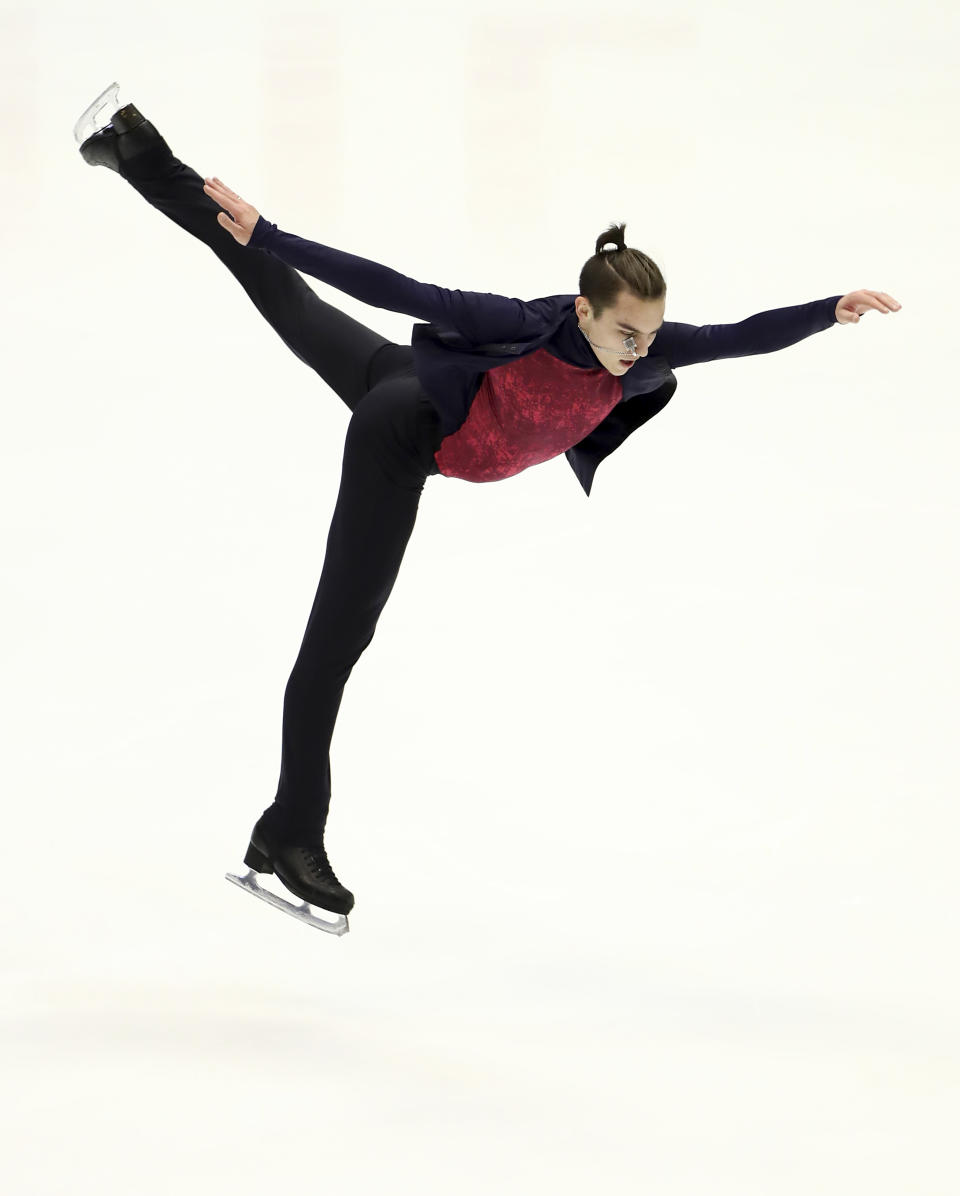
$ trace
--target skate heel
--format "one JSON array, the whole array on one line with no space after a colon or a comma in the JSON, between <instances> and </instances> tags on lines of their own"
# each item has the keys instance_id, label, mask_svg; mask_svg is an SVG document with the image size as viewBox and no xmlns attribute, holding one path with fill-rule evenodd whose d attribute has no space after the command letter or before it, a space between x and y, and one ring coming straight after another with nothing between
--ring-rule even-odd
<instances>
[{"instance_id":1,"label":"skate heel","mask_svg":"<svg viewBox=\"0 0 960 1196\"><path fill-rule=\"evenodd\" d=\"M119 134L127 133L145 123L146 119L132 103L128 103L114 112L111 118L111 123L115 131Z\"/></svg>"},{"instance_id":2,"label":"skate heel","mask_svg":"<svg viewBox=\"0 0 960 1196\"><path fill-rule=\"evenodd\" d=\"M273 873L274 869L268 857L263 854L251 841L244 858L245 865L259 873Z\"/></svg>"}]
</instances>

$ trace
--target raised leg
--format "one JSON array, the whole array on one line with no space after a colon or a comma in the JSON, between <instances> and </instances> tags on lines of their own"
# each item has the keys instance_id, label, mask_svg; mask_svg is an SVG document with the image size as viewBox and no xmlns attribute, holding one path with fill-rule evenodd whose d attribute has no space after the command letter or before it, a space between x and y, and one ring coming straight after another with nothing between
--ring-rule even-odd
<instances>
[{"instance_id":1,"label":"raised leg","mask_svg":"<svg viewBox=\"0 0 960 1196\"><path fill-rule=\"evenodd\" d=\"M263 250L240 245L216 220L221 207L203 191L203 177L171 153L162 138L155 151L122 164L122 176L151 205L210 248L237 279L255 306L295 355L318 374L353 411L366 392L383 376L382 361L374 371L373 363L381 349L394 343L321 299L296 270ZM409 347L393 345L397 349L411 353Z\"/></svg>"}]
</instances>

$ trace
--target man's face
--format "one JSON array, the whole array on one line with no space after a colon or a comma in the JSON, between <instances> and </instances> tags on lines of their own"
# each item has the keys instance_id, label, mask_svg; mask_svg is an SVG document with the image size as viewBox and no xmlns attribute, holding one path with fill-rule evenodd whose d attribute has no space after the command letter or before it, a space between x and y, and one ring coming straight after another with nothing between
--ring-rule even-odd
<instances>
[{"instance_id":1,"label":"man's face","mask_svg":"<svg viewBox=\"0 0 960 1196\"><path fill-rule=\"evenodd\" d=\"M575 301L576 312L581 330L589 341L596 357L613 375L622 376L629 370L637 357L645 357L664 318L665 299L656 301L642 300L622 292L615 305L606 309L599 319L594 318L590 302L580 295Z\"/></svg>"}]
</instances>

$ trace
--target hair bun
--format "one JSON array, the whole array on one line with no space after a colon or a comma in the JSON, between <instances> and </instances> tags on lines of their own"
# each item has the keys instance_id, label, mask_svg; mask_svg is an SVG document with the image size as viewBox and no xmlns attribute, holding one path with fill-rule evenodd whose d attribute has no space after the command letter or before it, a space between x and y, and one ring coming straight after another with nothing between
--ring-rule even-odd
<instances>
[{"instance_id":1,"label":"hair bun","mask_svg":"<svg viewBox=\"0 0 960 1196\"><path fill-rule=\"evenodd\" d=\"M613 251L620 251L624 246L615 242L607 242L602 247L602 252Z\"/></svg>"}]
</instances>

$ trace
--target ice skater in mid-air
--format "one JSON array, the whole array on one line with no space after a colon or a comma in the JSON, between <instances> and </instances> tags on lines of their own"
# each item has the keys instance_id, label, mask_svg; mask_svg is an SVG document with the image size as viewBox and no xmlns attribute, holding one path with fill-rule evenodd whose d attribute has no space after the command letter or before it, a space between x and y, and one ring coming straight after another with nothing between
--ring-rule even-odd
<instances>
[{"instance_id":1,"label":"ice skater in mid-air","mask_svg":"<svg viewBox=\"0 0 960 1196\"><path fill-rule=\"evenodd\" d=\"M228 878L285 911L336 935L346 932L354 895L339 882L327 858L324 836L331 794L330 745L345 683L373 635L400 568L426 478L437 474L473 482L498 481L563 453L588 497L598 464L667 404L676 389L675 367L777 351L834 325L856 323L868 310L897 311L901 305L885 292L864 289L755 314L737 323L699 326L664 321L666 283L650 257L624 244L624 224L609 226L579 273L579 292L524 300L423 284L375 262L280 230L216 176L204 178L176 157L154 125L131 103L120 105L115 82L104 90L75 123L74 135L85 162L114 169L151 205L212 249L288 347L340 397L351 412L344 443L340 484L316 595L284 695L281 764L277 794L253 828L244 861L249 872ZM409 346L392 342L320 299L299 270L371 306L416 317ZM256 882L257 873L272 873L301 902L291 903ZM339 915L325 919L310 907Z\"/></svg>"}]
</instances>

